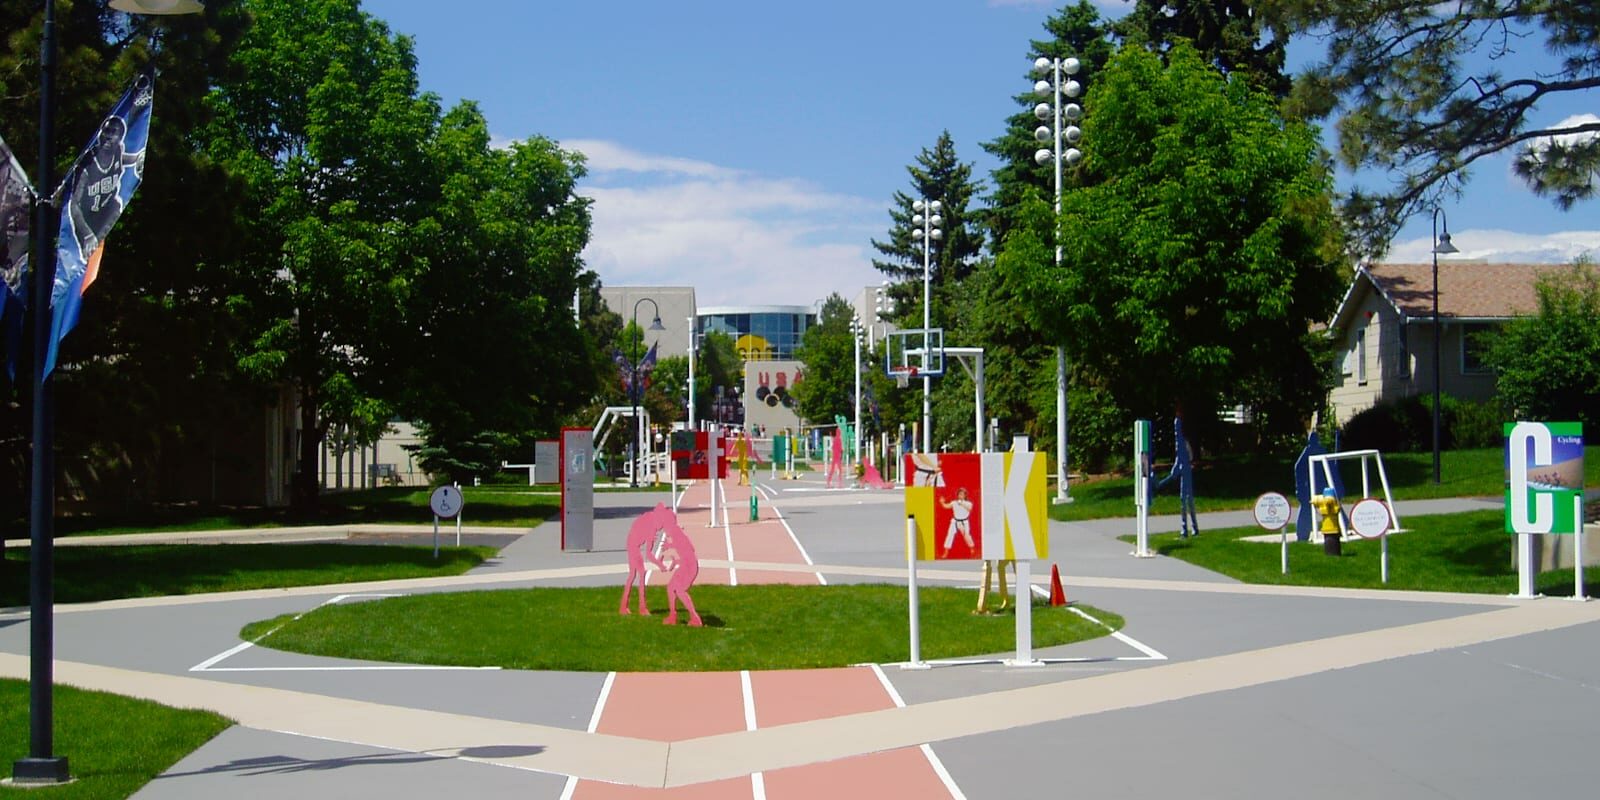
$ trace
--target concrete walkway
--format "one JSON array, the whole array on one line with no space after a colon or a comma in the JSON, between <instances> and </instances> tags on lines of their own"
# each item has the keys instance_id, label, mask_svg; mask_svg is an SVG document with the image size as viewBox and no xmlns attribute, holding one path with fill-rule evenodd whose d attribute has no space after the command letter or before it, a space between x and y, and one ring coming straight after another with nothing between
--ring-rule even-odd
<instances>
[{"instance_id":1,"label":"concrete walkway","mask_svg":"<svg viewBox=\"0 0 1600 800\"><path fill-rule=\"evenodd\" d=\"M1600 690L1588 674L1600 656L1600 604L1487 596L1245 585L1168 558L1132 559L1116 536L1131 530L1126 520L1051 525L1052 561L1061 566L1069 598L1123 614L1129 623L1119 636L1043 650L1051 665L1028 668L993 664L906 671L887 664L879 670L899 705L892 708L664 742L591 732L610 680L604 675L502 671L431 671L302 656L243 646L235 634L245 622L363 595L540 585L618 584L624 571L619 543L631 509L643 510L663 496L622 494L597 497L612 510L597 525L595 554L564 554L554 549L552 525L530 531L484 568L456 577L62 606L57 613L58 681L226 713L240 725L189 756L139 793L141 798L425 796L466 781L475 797L603 796L575 788L593 785L689 797L785 795L786 783L759 786L749 777L906 748L928 748L942 766L951 796L996 797L1022 792L1120 797L1280 797L1289 785L1296 797L1404 796L1491 797L1515 787L1502 765L1539 777L1541 791L1572 793L1593 785L1582 755L1600 744L1592 722L1600 712ZM705 566L765 574L819 574L838 581L904 581L898 496L871 492L823 492L817 480L767 483L763 489L813 563L704 559ZM26 613L0 613L0 675L26 676ZM918 579L971 585L975 568L926 565ZM1225 515L1203 515L1203 530L1242 524ZM1482 501L1429 501L1444 509L1485 507ZM741 531L734 523L727 533L736 553ZM1331 753L1340 767L1330 776L1324 761ZM846 785L827 794L855 797Z\"/></svg>"}]
</instances>

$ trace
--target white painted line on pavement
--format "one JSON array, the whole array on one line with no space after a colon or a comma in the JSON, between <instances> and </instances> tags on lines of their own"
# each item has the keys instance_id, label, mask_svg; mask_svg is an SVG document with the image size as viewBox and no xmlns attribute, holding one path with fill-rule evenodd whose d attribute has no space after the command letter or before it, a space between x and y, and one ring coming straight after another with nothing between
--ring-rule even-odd
<instances>
[{"instance_id":1,"label":"white painted line on pavement","mask_svg":"<svg viewBox=\"0 0 1600 800\"><path fill-rule=\"evenodd\" d=\"M733 565L735 558L731 533L730 518L725 489L722 492L722 501L727 559L729 563L729 586L738 586L736 569Z\"/></svg>"},{"instance_id":2,"label":"white painted line on pavement","mask_svg":"<svg viewBox=\"0 0 1600 800\"><path fill-rule=\"evenodd\" d=\"M740 679L744 717L747 731L753 731L757 729L757 724L753 690L749 670L740 670ZM753 800L766 800L763 772L757 771L750 774L753 796Z\"/></svg>"},{"instance_id":3,"label":"white painted line on pavement","mask_svg":"<svg viewBox=\"0 0 1600 800\"><path fill-rule=\"evenodd\" d=\"M815 566L814 562L779 509L774 504L773 509L775 515L782 525L801 554L806 564L810 566ZM825 577L820 571L814 573L820 585L828 585Z\"/></svg>"},{"instance_id":4,"label":"white painted line on pavement","mask_svg":"<svg viewBox=\"0 0 1600 800\"><path fill-rule=\"evenodd\" d=\"M362 665L360 666L298 666L270 667L212 667L204 669L194 668L190 671L211 672L331 672L354 671L495 671L503 668L496 666L459 666L437 665Z\"/></svg>"},{"instance_id":5,"label":"white painted line on pavement","mask_svg":"<svg viewBox=\"0 0 1600 800\"><path fill-rule=\"evenodd\" d=\"M951 797L955 800L966 800L966 797L928 743L922 743L920 748L931 767L950 793ZM904 708L906 704L880 667L875 664L868 665L894 704L898 708Z\"/></svg>"},{"instance_id":6,"label":"white painted line on pavement","mask_svg":"<svg viewBox=\"0 0 1600 800\"><path fill-rule=\"evenodd\" d=\"M592 734L596 733L605 707L616 678L617 673L613 671L608 673L603 683L587 728L586 732ZM579 779L575 776L569 775L566 780L560 800L571 800Z\"/></svg>"},{"instance_id":7,"label":"white painted line on pavement","mask_svg":"<svg viewBox=\"0 0 1600 800\"><path fill-rule=\"evenodd\" d=\"M240 643L190 668L189 672L315 672L338 671L486 671L501 670L498 666L480 667L472 666L417 665L306 666L266 667L216 667L219 663L252 647L280 629L281 625L266 632L255 640ZM352 593L336 595L319 604L317 608L338 603L345 599L364 597L400 597L406 595L389 593ZM293 616L291 621L301 619L307 611Z\"/></svg>"},{"instance_id":8,"label":"white painted line on pavement","mask_svg":"<svg viewBox=\"0 0 1600 800\"><path fill-rule=\"evenodd\" d=\"M190 672L202 672L207 671L216 664L242 651L254 646L254 642L247 641L239 644L234 647L224 651L205 660L189 669Z\"/></svg>"},{"instance_id":9,"label":"white painted line on pavement","mask_svg":"<svg viewBox=\"0 0 1600 800\"><path fill-rule=\"evenodd\" d=\"M1166 656L1158 651L1116 630L1112 630L1110 635L1119 640L1144 653L1147 658L1143 659L1120 658L1116 660L1167 660ZM1076 607L1070 605L1067 609L1090 621L1110 629L1109 625Z\"/></svg>"}]
</instances>

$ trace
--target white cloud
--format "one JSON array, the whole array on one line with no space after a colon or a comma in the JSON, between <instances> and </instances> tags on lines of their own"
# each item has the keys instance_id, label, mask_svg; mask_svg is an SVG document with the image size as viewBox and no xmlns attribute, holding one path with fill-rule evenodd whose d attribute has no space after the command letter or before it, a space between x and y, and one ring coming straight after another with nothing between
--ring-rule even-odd
<instances>
[{"instance_id":1,"label":"white cloud","mask_svg":"<svg viewBox=\"0 0 1600 800\"><path fill-rule=\"evenodd\" d=\"M1585 253L1600 259L1600 230L1562 232L1543 234L1528 234L1496 229L1470 229L1451 233L1452 244L1461 251L1449 257L1455 259L1473 259L1496 263L1567 263ZM1386 261L1398 263L1428 263L1432 257L1432 238L1428 236L1395 243L1386 257Z\"/></svg>"},{"instance_id":2,"label":"white cloud","mask_svg":"<svg viewBox=\"0 0 1600 800\"><path fill-rule=\"evenodd\" d=\"M614 142L585 139L562 140L561 147L581 152L585 155L591 172L596 174L617 172L680 175L702 177L733 177L738 175L737 171L697 160L640 153Z\"/></svg>"},{"instance_id":3,"label":"white cloud","mask_svg":"<svg viewBox=\"0 0 1600 800\"><path fill-rule=\"evenodd\" d=\"M1568 146L1600 138L1600 133L1589 131L1585 132L1563 134L1530 140L1526 146L1528 150L1535 152L1541 152L1552 144ZM1600 124L1600 116L1586 113L1567 117L1549 128L1553 129L1562 129L1584 125Z\"/></svg>"},{"instance_id":4,"label":"white cloud","mask_svg":"<svg viewBox=\"0 0 1600 800\"><path fill-rule=\"evenodd\" d=\"M829 192L801 179L762 176L691 159L640 153L610 142L566 141L562 146L581 150L590 157L591 179L580 185L579 193L593 199L593 233L583 256L606 285L694 285L700 305L765 304L809 305L835 291L847 298L880 279L871 265L870 238L888 233L887 203Z\"/></svg>"}]
</instances>

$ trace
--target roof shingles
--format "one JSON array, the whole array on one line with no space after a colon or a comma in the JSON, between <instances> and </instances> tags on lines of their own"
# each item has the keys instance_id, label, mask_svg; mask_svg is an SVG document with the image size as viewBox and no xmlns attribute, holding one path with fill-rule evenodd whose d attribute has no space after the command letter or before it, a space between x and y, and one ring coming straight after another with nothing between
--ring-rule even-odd
<instances>
[{"instance_id":1,"label":"roof shingles","mask_svg":"<svg viewBox=\"0 0 1600 800\"><path fill-rule=\"evenodd\" d=\"M1439 311L1441 318L1506 319L1533 314L1537 309L1536 281L1543 273L1568 269L1559 264L1520 264L1444 261L1439 262ZM1432 264L1368 264L1364 269L1378 288L1402 314L1408 317L1432 317Z\"/></svg>"}]
</instances>

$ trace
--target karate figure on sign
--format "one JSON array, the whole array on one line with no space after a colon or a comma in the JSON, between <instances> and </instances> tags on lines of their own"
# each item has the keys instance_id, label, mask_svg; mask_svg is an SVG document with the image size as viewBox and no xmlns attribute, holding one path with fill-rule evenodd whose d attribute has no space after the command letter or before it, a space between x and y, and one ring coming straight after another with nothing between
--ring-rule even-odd
<instances>
[{"instance_id":1,"label":"karate figure on sign","mask_svg":"<svg viewBox=\"0 0 1600 800\"><path fill-rule=\"evenodd\" d=\"M939 500L940 505L946 509L952 511L952 518L944 542L944 550L949 551L952 547L956 536L958 532L970 551L976 547L970 532L970 519L973 507L965 487L959 487L957 491L956 499L949 501Z\"/></svg>"}]
</instances>

